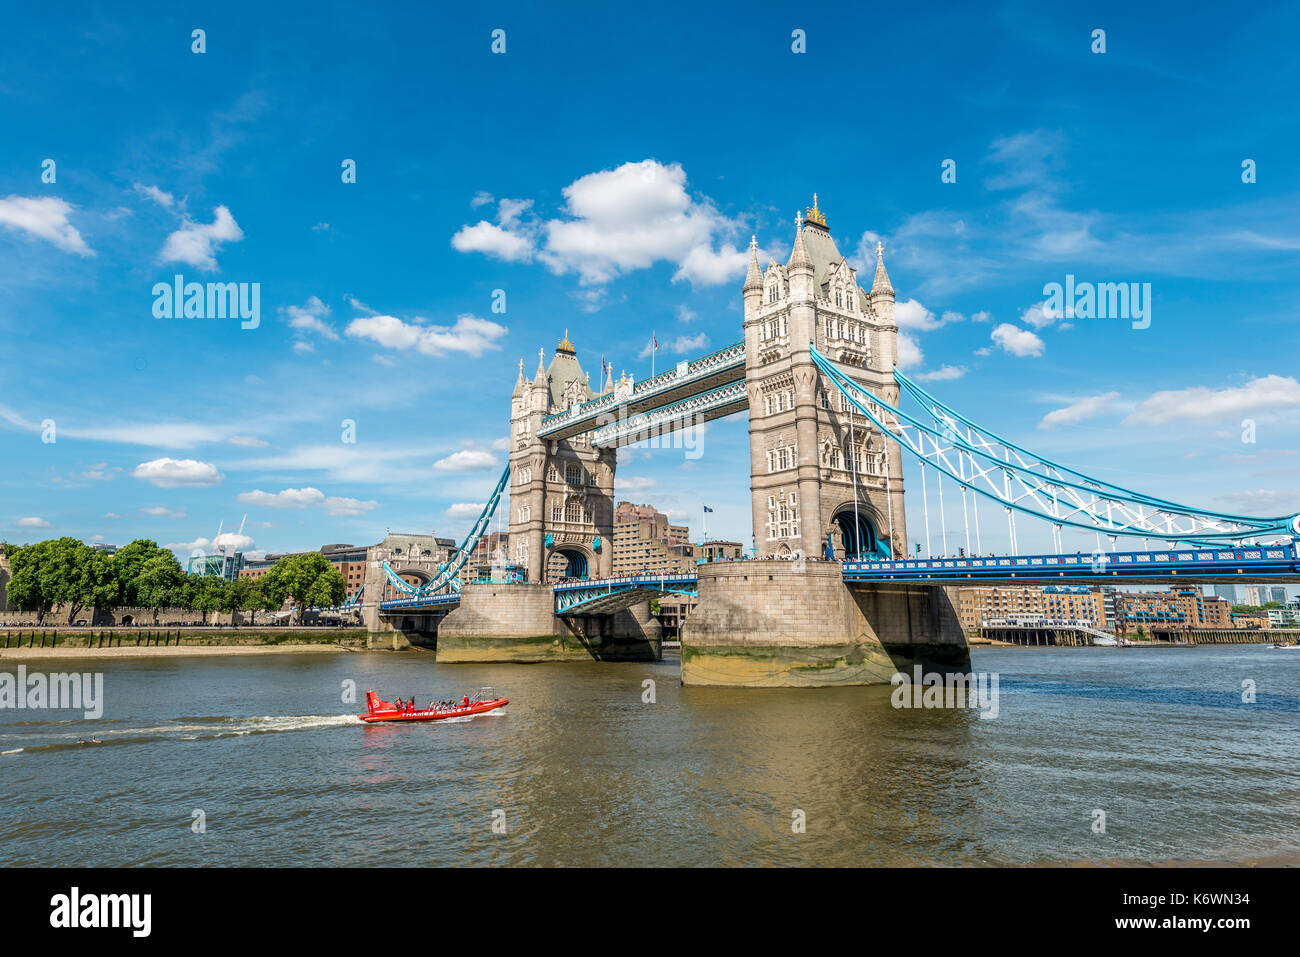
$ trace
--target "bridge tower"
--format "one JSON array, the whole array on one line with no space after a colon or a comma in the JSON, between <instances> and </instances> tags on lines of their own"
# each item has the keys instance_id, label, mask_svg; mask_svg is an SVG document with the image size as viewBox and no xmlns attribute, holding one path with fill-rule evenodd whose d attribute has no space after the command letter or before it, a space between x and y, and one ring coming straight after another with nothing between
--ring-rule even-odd
<instances>
[{"instance_id":1,"label":"bridge tower","mask_svg":"<svg viewBox=\"0 0 1300 957\"><path fill-rule=\"evenodd\" d=\"M883 262L883 248L877 243L875 276L869 293L859 286L855 270L839 252L815 199L805 216L796 215L796 233L790 258L784 266L773 260L761 271L754 240L743 292L750 438L753 529L758 556L826 556L829 546L839 559L847 554L905 554L907 541L903 503L903 483L899 449L887 448L885 437L859 414L826 382L810 358L810 342L865 388L894 403L899 391L892 375L897 353L894 292Z\"/></svg>"},{"instance_id":2,"label":"bridge tower","mask_svg":"<svg viewBox=\"0 0 1300 957\"><path fill-rule=\"evenodd\" d=\"M509 560L525 569L528 582L541 583L567 577L608 576L612 570L613 503L616 449L593 447L588 434L553 442L537 436L543 418L596 398L588 374L583 371L566 331L548 365L543 351L539 351L539 365L531 381L525 377L522 359L512 398L510 430Z\"/></svg>"}]
</instances>

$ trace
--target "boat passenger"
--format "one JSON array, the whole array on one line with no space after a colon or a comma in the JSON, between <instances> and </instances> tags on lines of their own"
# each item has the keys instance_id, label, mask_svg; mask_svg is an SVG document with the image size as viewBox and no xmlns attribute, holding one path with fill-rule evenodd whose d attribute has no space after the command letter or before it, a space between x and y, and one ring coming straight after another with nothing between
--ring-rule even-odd
<instances>
[{"instance_id":1,"label":"boat passenger","mask_svg":"<svg viewBox=\"0 0 1300 957\"><path fill-rule=\"evenodd\" d=\"M463 699L463 706L467 708L469 705L469 700L467 694Z\"/></svg>"}]
</instances>

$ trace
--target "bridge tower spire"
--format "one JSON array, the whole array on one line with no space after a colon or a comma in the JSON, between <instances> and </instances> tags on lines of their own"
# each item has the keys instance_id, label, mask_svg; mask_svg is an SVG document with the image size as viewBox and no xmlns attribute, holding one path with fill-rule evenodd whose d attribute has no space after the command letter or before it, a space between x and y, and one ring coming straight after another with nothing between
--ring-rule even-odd
<instances>
[{"instance_id":1,"label":"bridge tower spire","mask_svg":"<svg viewBox=\"0 0 1300 957\"><path fill-rule=\"evenodd\" d=\"M750 265L743 287L747 388L750 412L751 489L754 542L759 556L823 557L830 546L836 558L857 554L902 554L907 550L900 454L885 455L885 437L860 416L851 416L812 361L809 345L830 356L848 376L883 395L897 395L892 373L897 350L893 292L880 252L871 294L859 287L854 267L840 254L827 225L827 218L816 197L811 207L795 216L796 232L787 264L770 263L765 273L758 270L756 243L751 243Z\"/></svg>"}]
</instances>

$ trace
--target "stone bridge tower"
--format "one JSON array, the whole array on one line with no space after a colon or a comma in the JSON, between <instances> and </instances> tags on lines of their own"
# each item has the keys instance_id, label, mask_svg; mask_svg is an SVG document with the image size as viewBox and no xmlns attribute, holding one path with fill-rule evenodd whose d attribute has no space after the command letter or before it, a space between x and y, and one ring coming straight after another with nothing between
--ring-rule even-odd
<instances>
[{"instance_id":1,"label":"stone bridge tower","mask_svg":"<svg viewBox=\"0 0 1300 957\"><path fill-rule=\"evenodd\" d=\"M773 260L761 271L754 241L743 291L750 438L753 527L758 555L824 557L830 546L838 559L848 553L904 555L906 539L900 450L848 404L811 362L810 341L857 383L896 404L899 391L892 374L898 352L894 292L885 268L880 244L870 293L858 286L856 272L838 250L814 196L814 206L796 219L796 235L789 260L784 266Z\"/></svg>"},{"instance_id":2,"label":"stone bridge tower","mask_svg":"<svg viewBox=\"0 0 1300 957\"><path fill-rule=\"evenodd\" d=\"M594 447L586 435L553 442L536 437L543 418L597 397L565 331L548 366L541 351L537 371L531 380L525 378L522 359L512 398L510 431L509 538L510 561L526 570L526 581L538 583L569 577L607 577L612 571L613 503L616 449Z\"/></svg>"}]
</instances>

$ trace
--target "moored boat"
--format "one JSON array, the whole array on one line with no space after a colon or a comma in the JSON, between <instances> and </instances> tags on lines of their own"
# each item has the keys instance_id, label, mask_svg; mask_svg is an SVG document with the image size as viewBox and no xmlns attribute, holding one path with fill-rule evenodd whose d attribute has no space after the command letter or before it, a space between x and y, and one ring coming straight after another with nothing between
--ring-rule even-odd
<instances>
[{"instance_id":1,"label":"moored boat","mask_svg":"<svg viewBox=\"0 0 1300 957\"><path fill-rule=\"evenodd\" d=\"M361 721L367 723L412 721L433 721L481 714L501 708L510 702L508 698L496 697L490 688L483 688L471 698L465 695L460 703L431 703L429 707L415 710L413 702L409 702L400 707L396 704L382 700L375 691L366 691L367 712L358 716Z\"/></svg>"}]
</instances>

